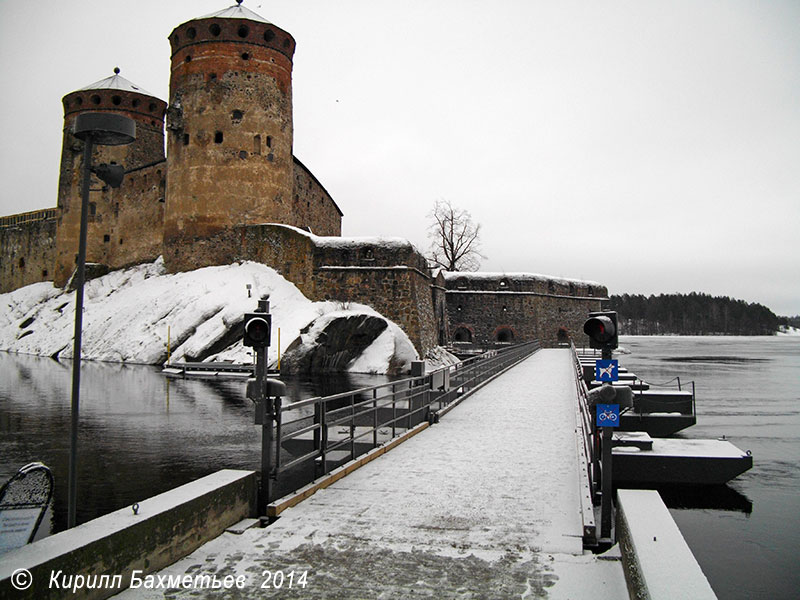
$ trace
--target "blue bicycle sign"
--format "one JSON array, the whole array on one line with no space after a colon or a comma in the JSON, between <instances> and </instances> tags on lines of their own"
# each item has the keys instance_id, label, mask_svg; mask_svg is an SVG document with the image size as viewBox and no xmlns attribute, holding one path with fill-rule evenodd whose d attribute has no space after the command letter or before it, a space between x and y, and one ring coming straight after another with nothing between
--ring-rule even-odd
<instances>
[{"instance_id":1,"label":"blue bicycle sign","mask_svg":"<svg viewBox=\"0 0 800 600\"><path fill-rule=\"evenodd\" d=\"M596 423L597 427L618 427L620 419L619 410L619 404L596 404Z\"/></svg>"}]
</instances>

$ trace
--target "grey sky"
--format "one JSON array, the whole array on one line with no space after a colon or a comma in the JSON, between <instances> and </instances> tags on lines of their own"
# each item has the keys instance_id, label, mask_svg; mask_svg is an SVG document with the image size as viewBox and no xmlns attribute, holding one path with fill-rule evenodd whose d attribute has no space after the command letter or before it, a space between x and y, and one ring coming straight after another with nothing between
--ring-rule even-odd
<instances>
[{"instance_id":1,"label":"grey sky","mask_svg":"<svg viewBox=\"0 0 800 600\"><path fill-rule=\"evenodd\" d=\"M779 314L800 314L800 3L795 1L543 2L518 0L468 1L245 0L245 6L292 33L298 43L294 64L295 154L316 174L344 211L344 235L402 235L425 250L427 215L436 199L446 199L470 211L483 228L484 271L527 271L602 281L612 293L707 292L763 303ZM0 0L1 115L6 142L0 151L0 215L55 206L64 95L122 69L122 75L162 99L168 99L169 32L181 22L227 7L233 0L43 1L35 3ZM601 235L609 224L616 232Z\"/></svg>"}]
</instances>

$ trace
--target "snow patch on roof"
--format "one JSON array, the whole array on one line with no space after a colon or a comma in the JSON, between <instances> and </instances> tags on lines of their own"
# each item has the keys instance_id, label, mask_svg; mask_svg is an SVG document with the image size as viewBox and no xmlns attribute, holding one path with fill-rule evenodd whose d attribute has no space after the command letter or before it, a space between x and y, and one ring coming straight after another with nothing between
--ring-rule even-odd
<instances>
[{"instance_id":1,"label":"snow patch on roof","mask_svg":"<svg viewBox=\"0 0 800 600\"><path fill-rule=\"evenodd\" d=\"M88 85L76 91L80 91L104 90L104 89L134 92L148 96L155 97L147 91L131 82L117 73L114 75Z\"/></svg>"},{"instance_id":2,"label":"snow patch on roof","mask_svg":"<svg viewBox=\"0 0 800 600\"><path fill-rule=\"evenodd\" d=\"M597 286L603 286L600 283L588 280L570 279L540 274L520 272L462 272L440 271L446 281L455 281L462 278L470 281L496 281L504 279L508 279L514 281L524 281L553 282L567 285L571 283L573 284Z\"/></svg>"},{"instance_id":3,"label":"snow patch on roof","mask_svg":"<svg viewBox=\"0 0 800 600\"><path fill-rule=\"evenodd\" d=\"M269 21L252 11L238 4L228 8L203 16L191 20L198 20L212 18L223 18L244 19L271 24Z\"/></svg>"},{"instance_id":4,"label":"snow patch on roof","mask_svg":"<svg viewBox=\"0 0 800 600\"><path fill-rule=\"evenodd\" d=\"M407 249L416 250L415 246L408 240L404 238L395 237L360 236L352 237L330 236L319 236L299 228L288 225L276 223L265 223L268 225L282 227L293 230L299 234L309 238L317 247L345 249L356 249L370 246L392 250Z\"/></svg>"}]
</instances>

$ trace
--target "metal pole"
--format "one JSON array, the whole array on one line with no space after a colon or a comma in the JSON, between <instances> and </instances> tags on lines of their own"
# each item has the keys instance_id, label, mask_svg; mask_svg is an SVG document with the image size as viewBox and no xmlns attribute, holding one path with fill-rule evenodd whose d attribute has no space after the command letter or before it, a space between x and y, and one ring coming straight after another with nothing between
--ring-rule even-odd
<instances>
[{"instance_id":1,"label":"metal pole","mask_svg":"<svg viewBox=\"0 0 800 600\"><path fill-rule=\"evenodd\" d=\"M259 410L263 410L262 431L262 450L261 473L261 482L259 498L259 516L267 516L267 508L270 501L272 488L271 484L272 442L272 417L269 398L260 403Z\"/></svg>"},{"instance_id":2,"label":"metal pole","mask_svg":"<svg viewBox=\"0 0 800 600\"><path fill-rule=\"evenodd\" d=\"M68 492L68 529L76 526L77 502L77 451L79 416L80 374L81 362L82 324L87 236L88 220L88 204L91 175L91 163L93 147L93 138L89 135L84 142L82 194L79 242L76 276L76 297L74 335L72 380L71 414Z\"/></svg>"},{"instance_id":3,"label":"metal pole","mask_svg":"<svg viewBox=\"0 0 800 600\"><path fill-rule=\"evenodd\" d=\"M609 539L611 535L612 497L612 428L608 427L604 427L602 437L602 485L601 508L601 538Z\"/></svg>"},{"instance_id":4,"label":"metal pole","mask_svg":"<svg viewBox=\"0 0 800 600\"><path fill-rule=\"evenodd\" d=\"M267 507L271 499L272 427L273 417L271 403L266 394L267 384L267 347L257 347L255 351L256 359L255 372L256 384L258 391L258 400L257 411L261 411L262 437L261 478L258 501L259 516L267 516ZM257 312L268 313L269 309L268 297L263 297L259 300Z\"/></svg>"}]
</instances>

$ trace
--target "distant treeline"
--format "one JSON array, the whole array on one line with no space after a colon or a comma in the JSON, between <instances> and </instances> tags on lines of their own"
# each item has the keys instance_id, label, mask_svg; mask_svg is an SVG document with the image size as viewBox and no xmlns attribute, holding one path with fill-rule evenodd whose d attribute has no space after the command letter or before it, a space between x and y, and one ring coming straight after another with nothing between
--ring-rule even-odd
<instances>
[{"instance_id":1,"label":"distant treeline","mask_svg":"<svg viewBox=\"0 0 800 600\"><path fill-rule=\"evenodd\" d=\"M610 309L617 311L621 333L631 335L650 335L667 334L690 335L772 335L783 325L789 324L790 318L776 316L772 311L763 305L725 297L713 297L706 294L693 292L689 294L635 295L612 295L608 304Z\"/></svg>"}]
</instances>

